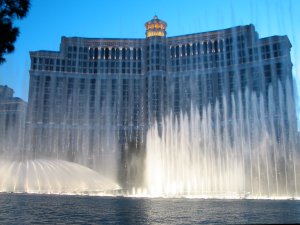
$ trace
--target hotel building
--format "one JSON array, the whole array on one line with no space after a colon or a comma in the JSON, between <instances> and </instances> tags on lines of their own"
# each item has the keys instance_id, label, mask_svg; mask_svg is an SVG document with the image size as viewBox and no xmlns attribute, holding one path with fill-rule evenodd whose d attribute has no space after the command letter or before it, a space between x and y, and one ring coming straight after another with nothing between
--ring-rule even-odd
<instances>
[{"instance_id":1,"label":"hotel building","mask_svg":"<svg viewBox=\"0 0 300 225\"><path fill-rule=\"evenodd\" d=\"M13 89L5 85L0 85L0 153L6 154L1 156L3 157L8 156L16 151L21 151L24 141L24 130L26 114L27 103L21 99L17 97L13 97L14 92Z\"/></svg>"},{"instance_id":2,"label":"hotel building","mask_svg":"<svg viewBox=\"0 0 300 225\"><path fill-rule=\"evenodd\" d=\"M167 23L155 17L145 24L146 32L146 37L138 39L62 37L59 51L30 51L31 60L29 104L27 119L27 130L32 133L31 147L37 152L50 152L57 149L72 158L82 149L88 149L84 154L92 156L102 143L107 130L114 131L115 135L114 139L122 150L122 158L127 157L128 149L137 148L144 142L148 128L156 121L160 124L164 116L171 111L176 115L183 111L189 111L191 107L191 102L201 110L209 105L214 105L218 100L222 116L224 112L224 101L228 105L227 110L230 118L231 102L234 97L247 90L262 96L267 99L269 85L275 90L281 82L284 96L289 90L285 87L292 87L292 65L290 56L291 44L287 36L275 36L260 38L253 25L240 26L219 30L171 37L167 37ZM278 91L273 91L274 99L278 99ZM224 96L226 101L221 100Z\"/></svg>"}]
</instances>

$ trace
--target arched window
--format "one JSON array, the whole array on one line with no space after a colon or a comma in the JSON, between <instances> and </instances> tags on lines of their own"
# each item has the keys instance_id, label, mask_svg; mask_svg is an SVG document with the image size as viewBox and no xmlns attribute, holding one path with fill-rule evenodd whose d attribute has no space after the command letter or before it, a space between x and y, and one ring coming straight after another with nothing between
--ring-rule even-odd
<instances>
[{"instance_id":1,"label":"arched window","mask_svg":"<svg viewBox=\"0 0 300 225\"><path fill-rule=\"evenodd\" d=\"M212 51L212 42L210 40L208 43L208 52L211 53Z\"/></svg>"},{"instance_id":2,"label":"arched window","mask_svg":"<svg viewBox=\"0 0 300 225\"><path fill-rule=\"evenodd\" d=\"M126 59L130 59L130 48L127 48L126 51Z\"/></svg>"},{"instance_id":3,"label":"arched window","mask_svg":"<svg viewBox=\"0 0 300 225\"><path fill-rule=\"evenodd\" d=\"M190 50L190 46L191 45L187 44L187 49L186 50L187 52L187 56L190 56L191 51Z\"/></svg>"},{"instance_id":4,"label":"arched window","mask_svg":"<svg viewBox=\"0 0 300 225\"><path fill-rule=\"evenodd\" d=\"M137 52L135 47L133 50L133 59L136 60L137 56Z\"/></svg>"},{"instance_id":5,"label":"arched window","mask_svg":"<svg viewBox=\"0 0 300 225\"><path fill-rule=\"evenodd\" d=\"M192 49L193 55L196 55L196 44L194 42L192 45Z\"/></svg>"},{"instance_id":6,"label":"arched window","mask_svg":"<svg viewBox=\"0 0 300 225\"><path fill-rule=\"evenodd\" d=\"M203 48L204 54L207 54L208 49L208 45L207 42L204 42L203 44Z\"/></svg>"},{"instance_id":7,"label":"arched window","mask_svg":"<svg viewBox=\"0 0 300 225\"><path fill-rule=\"evenodd\" d=\"M214 51L217 52L218 52L218 41L215 41L214 44Z\"/></svg>"},{"instance_id":8,"label":"arched window","mask_svg":"<svg viewBox=\"0 0 300 225\"><path fill-rule=\"evenodd\" d=\"M95 48L94 51L94 59L98 59L98 48Z\"/></svg>"},{"instance_id":9,"label":"arched window","mask_svg":"<svg viewBox=\"0 0 300 225\"><path fill-rule=\"evenodd\" d=\"M103 59L104 59L104 49L102 47L100 50L100 58Z\"/></svg>"},{"instance_id":10,"label":"arched window","mask_svg":"<svg viewBox=\"0 0 300 225\"><path fill-rule=\"evenodd\" d=\"M122 60L126 59L125 58L126 53L126 49L124 48L122 48Z\"/></svg>"},{"instance_id":11,"label":"arched window","mask_svg":"<svg viewBox=\"0 0 300 225\"><path fill-rule=\"evenodd\" d=\"M116 50L116 59L119 59L120 55L120 51L118 47Z\"/></svg>"},{"instance_id":12,"label":"arched window","mask_svg":"<svg viewBox=\"0 0 300 225\"><path fill-rule=\"evenodd\" d=\"M92 59L93 59L93 48L90 48L89 51L89 58Z\"/></svg>"},{"instance_id":13,"label":"arched window","mask_svg":"<svg viewBox=\"0 0 300 225\"><path fill-rule=\"evenodd\" d=\"M197 48L198 54L201 54L201 44L199 43L197 43Z\"/></svg>"},{"instance_id":14,"label":"arched window","mask_svg":"<svg viewBox=\"0 0 300 225\"><path fill-rule=\"evenodd\" d=\"M108 59L109 57L109 48L105 48L105 59Z\"/></svg>"},{"instance_id":15,"label":"arched window","mask_svg":"<svg viewBox=\"0 0 300 225\"><path fill-rule=\"evenodd\" d=\"M175 56L178 57L179 57L179 46L176 46Z\"/></svg>"},{"instance_id":16,"label":"arched window","mask_svg":"<svg viewBox=\"0 0 300 225\"><path fill-rule=\"evenodd\" d=\"M182 52L182 56L185 56L186 54L186 49L185 45L182 45L182 49L181 47Z\"/></svg>"},{"instance_id":17,"label":"arched window","mask_svg":"<svg viewBox=\"0 0 300 225\"><path fill-rule=\"evenodd\" d=\"M140 47L138 50L138 60L141 60L142 56L142 51Z\"/></svg>"},{"instance_id":18,"label":"arched window","mask_svg":"<svg viewBox=\"0 0 300 225\"><path fill-rule=\"evenodd\" d=\"M171 50L171 52L170 55L171 53L171 58L174 58L175 54L175 50L173 46L172 46L170 50Z\"/></svg>"},{"instance_id":19,"label":"arched window","mask_svg":"<svg viewBox=\"0 0 300 225\"><path fill-rule=\"evenodd\" d=\"M115 59L115 57L116 53L115 55L116 51L115 48L112 48L111 51L111 58L114 59Z\"/></svg>"}]
</instances>

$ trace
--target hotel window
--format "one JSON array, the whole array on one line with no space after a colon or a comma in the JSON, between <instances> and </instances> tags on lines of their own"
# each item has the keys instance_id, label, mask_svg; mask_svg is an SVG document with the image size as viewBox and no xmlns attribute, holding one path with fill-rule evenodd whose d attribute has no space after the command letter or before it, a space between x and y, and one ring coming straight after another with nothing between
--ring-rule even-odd
<instances>
[{"instance_id":1,"label":"hotel window","mask_svg":"<svg viewBox=\"0 0 300 225\"><path fill-rule=\"evenodd\" d=\"M265 81L266 85L270 85L268 84L272 83L272 79L271 66L269 65L265 65L264 67L264 71Z\"/></svg>"},{"instance_id":2,"label":"hotel window","mask_svg":"<svg viewBox=\"0 0 300 225\"><path fill-rule=\"evenodd\" d=\"M245 63L246 61L246 56L244 50L243 49L238 52L239 63Z\"/></svg>"},{"instance_id":3,"label":"hotel window","mask_svg":"<svg viewBox=\"0 0 300 225\"><path fill-rule=\"evenodd\" d=\"M124 60L126 55L126 51L125 48L122 48L121 52L122 60Z\"/></svg>"},{"instance_id":4,"label":"hotel window","mask_svg":"<svg viewBox=\"0 0 300 225\"><path fill-rule=\"evenodd\" d=\"M98 48L95 48L94 53L94 59L98 59Z\"/></svg>"},{"instance_id":5,"label":"hotel window","mask_svg":"<svg viewBox=\"0 0 300 225\"><path fill-rule=\"evenodd\" d=\"M197 43L197 47L198 55L202 54L201 53L201 44L199 43Z\"/></svg>"},{"instance_id":6,"label":"hotel window","mask_svg":"<svg viewBox=\"0 0 300 225\"><path fill-rule=\"evenodd\" d=\"M112 48L111 51L111 59L115 59L116 53L116 52L115 48Z\"/></svg>"},{"instance_id":7,"label":"hotel window","mask_svg":"<svg viewBox=\"0 0 300 225\"><path fill-rule=\"evenodd\" d=\"M89 59L93 59L93 49L91 47L89 50ZM69 55L69 54L68 53L68 55ZM69 56L68 57L69 59Z\"/></svg>"},{"instance_id":8,"label":"hotel window","mask_svg":"<svg viewBox=\"0 0 300 225\"><path fill-rule=\"evenodd\" d=\"M235 84L234 86L235 82L234 84L235 77L233 76L235 76L233 71L231 71L228 73L229 85L229 92L232 93L234 92L235 86L234 88Z\"/></svg>"},{"instance_id":9,"label":"hotel window","mask_svg":"<svg viewBox=\"0 0 300 225\"><path fill-rule=\"evenodd\" d=\"M142 51L139 47L138 52L138 60L141 60L142 55Z\"/></svg>"},{"instance_id":10,"label":"hotel window","mask_svg":"<svg viewBox=\"0 0 300 225\"><path fill-rule=\"evenodd\" d=\"M107 80L101 80L100 93L100 103L104 103L103 102L107 93Z\"/></svg>"},{"instance_id":11,"label":"hotel window","mask_svg":"<svg viewBox=\"0 0 300 225\"><path fill-rule=\"evenodd\" d=\"M244 70L240 70L240 81L241 91L244 92L246 88L247 84L247 81L246 70L242 69Z\"/></svg>"},{"instance_id":12,"label":"hotel window","mask_svg":"<svg viewBox=\"0 0 300 225\"><path fill-rule=\"evenodd\" d=\"M132 51L133 59L134 60L138 59L137 58L137 53L136 48L133 48L133 53Z\"/></svg>"},{"instance_id":13,"label":"hotel window","mask_svg":"<svg viewBox=\"0 0 300 225\"><path fill-rule=\"evenodd\" d=\"M213 45L214 47L214 51L217 52L218 52L218 42L216 40Z\"/></svg>"},{"instance_id":14,"label":"hotel window","mask_svg":"<svg viewBox=\"0 0 300 225\"><path fill-rule=\"evenodd\" d=\"M192 51L193 55L196 55L196 52L197 48L195 43L193 43L192 46Z\"/></svg>"},{"instance_id":15,"label":"hotel window","mask_svg":"<svg viewBox=\"0 0 300 225\"><path fill-rule=\"evenodd\" d=\"M224 83L223 78L224 74L220 73L217 73L217 85L219 96L220 97L222 97L222 93L224 92L222 92L224 85Z\"/></svg>"},{"instance_id":16,"label":"hotel window","mask_svg":"<svg viewBox=\"0 0 300 225\"><path fill-rule=\"evenodd\" d=\"M262 46L261 49L262 55L262 59L266 59L270 58L270 46L268 45L264 45L266 46Z\"/></svg>"},{"instance_id":17,"label":"hotel window","mask_svg":"<svg viewBox=\"0 0 300 225\"><path fill-rule=\"evenodd\" d=\"M186 48L187 56L190 56L191 55L191 51L190 46L188 43Z\"/></svg>"},{"instance_id":18,"label":"hotel window","mask_svg":"<svg viewBox=\"0 0 300 225\"><path fill-rule=\"evenodd\" d=\"M204 54L205 54L209 53L206 51L208 51L208 47L207 42L204 42L203 44L203 48Z\"/></svg>"},{"instance_id":19,"label":"hotel window","mask_svg":"<svg viewBox=\"0 0 300 225\"><path fill-rule=\"evenodd\" d=\"M274 57L277 57L282 55L281 50L280 44L278 43L274 44L273 45L273 53Z\"/></svg>"},{"instance_id":20,"label":"hotel window","mask_svg":"<svg viewBox=\"0 0 300 225\"><path fill-rule=\"evenodd\" d=\"M104 57L106 60L109 59L109 48L105 48L105 52L104 55L105 53Z\"/></svg>"},{"instance_id":21,"label":"hotel window","mask_svg":"<svg viewBox=\"0 0 300 225\"><path fill-rule=\"evenodd\" d=\"M227 53L228 52L232 51L232 38L228 38L225 40L226 48Z\"/></svg>"},{"instance_id":22,"label":"hotel window","mask_svg":"<svg viewBox=\"0 0 300 225\"><path fill-rule=\"evenodd\" d=\"M100 48L100 59L104 59L104 48Z\"/></svg>"},{"instance_id":23,"label":"hotel window","mask_svg":"<svg viewBox=\"0 0 300 225\"><path fill-rule=\"evenodd\" d=\"M258 92L259 90L259 83L260 73L259 73L257 68L251 68L251 73L252 83L252 87L253 91L254 91Z\"/></svg>"},{"instance_id":24,"label":"hotel window","mask_svg":"<svg viewBox=\"0 0 300 225\"><path fill-rule=\"evenodd\" d=\"M279 79L280 79L284 78L281 76L283 76L282 69L282 63L276 63L276 73Z\"/></svg>"},{"instance_id":25,"label":"hotel window","mask_svg":"<svg viewBox=\"0 0 300 225\"><path fill-rule=\"evenodd\" d=\"M185 56L186 54L186 49L185 45L182 45L181 52L182 50L182 56Z\"/></svg>"},{"instance_id":26,"label":"hotel window","mask_svg":"<svg viewBox=\"0 0 300 225\"><path fill-rule=\"evenodd\" d=\"M249 62L252 62L254 57L253 56L253 49L248 49L248 56Z\"/></svg>"},{"instance_id":27,"label":"hotel window","mask_svg":"<svg viewBox=\"0 0 300 225\"><path fill-rule=\"evenodd\" d=\"M127 48L126 51L126 59L129 60L130 58L130 51L131 53L130 48Z\"/></svg>"},{"instance_id":28,"label":"hotel window","mask_svg":"<svg viewBox=\"0 0 300 225\"><path fill-rule=\"evenodd\" d=\"M85 79L83 78L80 79L79 92L81 94L83 94L85 89Z\"/></svg>"},{"instance_id":29,"label":"hotel window","mask_svg":"<svg viewBox=\"0 0 300 225\"><path fill-rule=\"evenodd\" d=\"M226 54L226 58L227 64L228 66L233 64L232 55L233 54L229 52Z\"/></svg>"},{"instance_id":30,"label":"hotel window","mask_svg":"<svg viewBox=\"0 0 300 225\"><path fill-rule=\"evenodd\" d=\"M239 35L237 38L237 44L239 49L241 49L245 48L244 35Z\"/></svg>"},{"instance_id":31,"label":"hotel window","mask_svg":"<svg viewBox=\"0 0 300 225\"><path fill-rule=\"evenodd\" d=\"M173 58L175 56L175 52L174 47L171 47L170 50L170 58Z\"/></svg>"},{"instance_id":32,"label":"hotel window","mask_svg":"<svg viewBox=\"0 0 300 225\"><path fill-rule=\"evenodd\" d=\"M223 52L224 48L223 50L224 46L223 40L220 40L219 43L220 52Z\"/></svg>"},{"instance_id":33,"label":"hotel window","mask_svg":"<svg viewBox=\"0 0 300 225\"><path fill-rule=\"evenodd\" d=\"M208 43L208 53L211 53L212 51L212 42L210 40Z\"/></svg>"}]
</instances>

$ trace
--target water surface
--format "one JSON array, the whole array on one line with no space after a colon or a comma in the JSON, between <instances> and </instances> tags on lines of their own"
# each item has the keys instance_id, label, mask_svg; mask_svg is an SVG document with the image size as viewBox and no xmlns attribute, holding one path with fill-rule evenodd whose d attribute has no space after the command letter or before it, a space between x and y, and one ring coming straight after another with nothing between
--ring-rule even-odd
<instances>
[{"instance_id":1,"label":"water surface","mask_svg":"<svg viewBox=\"0 0 300 225\"><path fill-rule=\"evenodd\" d=\"M50 224L60 223L61 224L158 224L216 224L233 223L237 224L254 223L300 223L300 201L288 200L218 200L188 199L136 198L114 197L69 196L47 195L12 194L0 194L0 220L2 224L29 224L34 223L41 224L45 223Z\"/></svg>"}]
</instances>

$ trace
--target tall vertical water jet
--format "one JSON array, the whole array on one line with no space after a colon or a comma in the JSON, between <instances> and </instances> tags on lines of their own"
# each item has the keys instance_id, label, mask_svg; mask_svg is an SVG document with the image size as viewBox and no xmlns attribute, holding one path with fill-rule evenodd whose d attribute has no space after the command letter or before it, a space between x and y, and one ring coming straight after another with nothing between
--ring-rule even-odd
<instances>
[{"instance_id":1,"label":"tall vertical water jet","mask_svg":"<svg viewBox=\"0 0 300 225\"><path fill-rule=\"evenodd\" d=\"M242 103L242 93L237 94L237 98L232 98L232 112L231 116L220 118L219 105L218 101L213 107L204 108L201 115L196 106L192 105L190 113L182 112L178 118L171 113L165 117L160 127L156 123L149 131L147 137L146 168L145 173L145 185L149 194L156 196L188 196L216 198L297 198L300 185L297 180L299 176L300 166L298 162L299 158L299 151L293 127L292 107L283 109L284 99L279 98L279 105L274 104L273 87L269 86L267 101L263 96L247 90L243 93L246 102ZM226 110L227 101L224 97L222 104ZM280 111L286 110L288 117ZM279 84L279 93L283 92ZM276 107L279 113L273 113ZM286 95L286 99L293 96ZM160 136L159 129L163 130Z\"/></svg>"}]
</instances>

